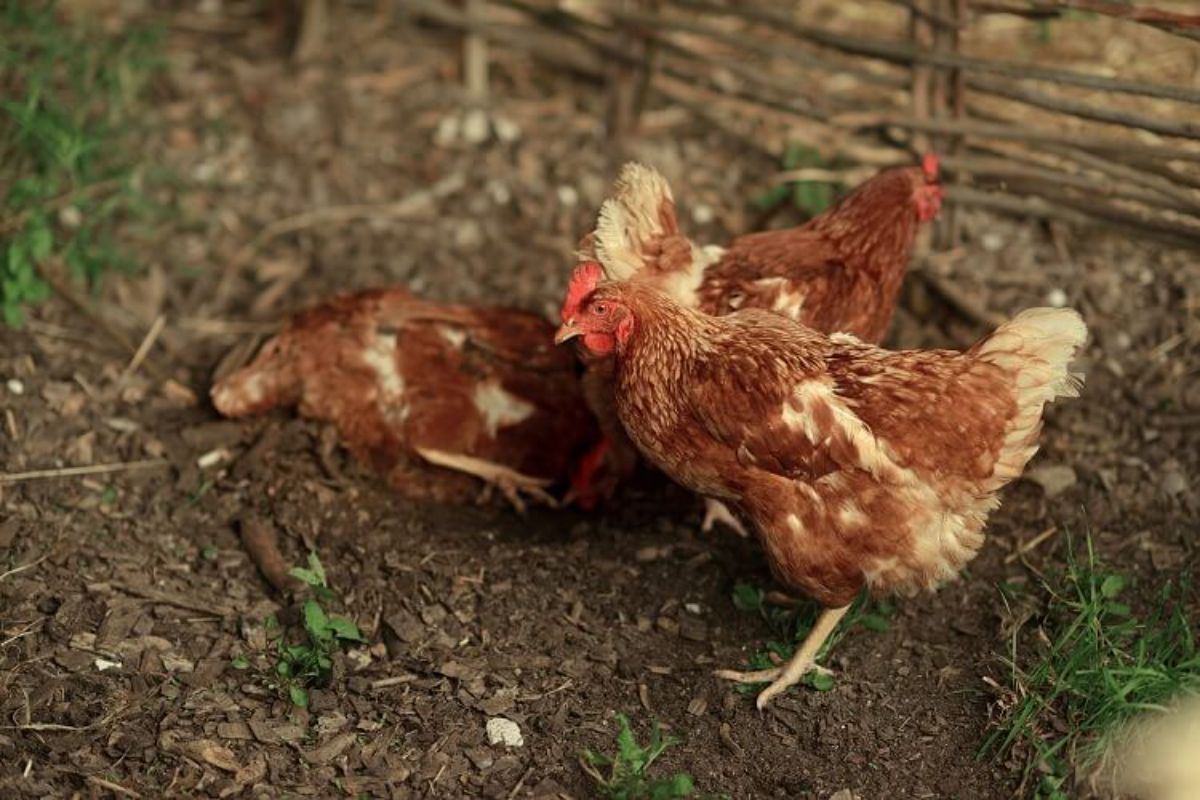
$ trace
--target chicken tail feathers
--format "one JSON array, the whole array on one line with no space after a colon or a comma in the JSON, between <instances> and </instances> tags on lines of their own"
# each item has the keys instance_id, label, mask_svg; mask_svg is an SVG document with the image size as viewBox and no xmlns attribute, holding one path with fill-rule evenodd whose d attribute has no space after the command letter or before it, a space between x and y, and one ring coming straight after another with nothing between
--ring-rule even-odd
<instances>
[{"instance_id":1,"label":"chicken tail feathers","mask_svg":"<svg viewBox=\"0 0 1200 800\"><path fill-rule=\"evenodd\" d=\"M1044 406L1059 397L1077 397L1084 378L1070 369L1071 362L1086 340L1087 330L1081 316L1072 309L1034 308L1022 312L975 346L972 351L978 359L996 365L1014 375L1016 411L1006 426L1005 437L993 475L997 488L1019 476L1037 450Z\"/></svg>"},{"instance_id":2,"label":"chicken tail feathers","mask_svg":"<svg viewBox=\"0 0 1200 800\"><path fill-rule=\"evenodd\" d=\"M300 378L282 340L286 334L269 340L251 364L222 379L211 388L210 396L215 407L223 416L238 417L261 413L281 405L289 405L298 402L302 388Z\"/></svg>"},{"instance_id":3,"label":"chicken tail feathers","mask_svg":"<svg viewBox=\"0 0 1200 800\"><path fill-rule=\"evenodd\" d=\"M656 170L632 161L624 166L614 186L613 195L603 203L591 244L608 280L627 281L645 268L648 260L653 260L659 241L679 234L674 201L669 184Z\"/></svg>"}]
</instances>

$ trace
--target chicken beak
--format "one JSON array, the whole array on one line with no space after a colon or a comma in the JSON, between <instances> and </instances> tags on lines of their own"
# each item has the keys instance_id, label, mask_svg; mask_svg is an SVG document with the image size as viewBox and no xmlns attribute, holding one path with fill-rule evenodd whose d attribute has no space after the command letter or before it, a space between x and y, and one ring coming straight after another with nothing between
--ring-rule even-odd
<instances>
[{"instance_id":1,"label":"chicken beak","mask_svg":"<svg viewBox=\"0 0 1200 800\"><path fill-rule=\"evenodd\" d=\"M581 335L582 331L575 327L574 319L569 319L560 326L555 334L554 341L556 345L560 345L569 340L577 336Z\"/></svg>"}]
</instances>

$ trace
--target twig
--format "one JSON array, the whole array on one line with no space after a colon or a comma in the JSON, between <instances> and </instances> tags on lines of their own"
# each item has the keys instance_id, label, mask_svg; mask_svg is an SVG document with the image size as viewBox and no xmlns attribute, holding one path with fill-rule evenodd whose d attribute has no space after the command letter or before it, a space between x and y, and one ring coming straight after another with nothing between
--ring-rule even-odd
<instances>
[{"instance_id":1,"label":"twig","mask_svg":"<svg viewBox=\"0 0 1200 800\"><path fill-rule=\"evenodd\" d=\"M1066 144L1082 149L1115 152L1152 158L1182 160L1200 162L1200 151L1175 147L1145 144L1133 141L1040 128L990 123L973 120L923 119L884 112L853 112L833 117L829 122L834 126L852 129L860 129L886 125L942 133L953 133L1009 140Z\"/></svg>"},{"instance_id":2,"label":"twig","mask_svg":"<svg viewBox=\"0 0 1200 800\"><path fill-rule=\"evenodd\" d=\"M431 186L417 191L401 199L385 203L352 204L324 207L303 212L272 222L261 230L243 250L240 258L235 256L235 260L243 263L264 243L285 234L316 226L343 223L363 218L390 219L404 218L428 209L435 200L451 195L465 186L465 177L460 173L454 173Z\"/></svg>"},{"instance_id":3,"label":"twig","mask_svg":"<svg viewBox=\"0 0 1200 800\"><path fill-rule=\"evenodd\" d=\"M288 564L279 550L277 529L271 523L254 514L247 514L240 522L240 529L243 545L260 571L274 589L282 594L288 594L301 588L301 582L289 574Z\"/></svg>"},{"instance_id":4,"label":"twig","mask_svg":"<svg viewBox=\"0 0 1200 800\"><path fill-rule=\"evenodd\" d=\"M42 277L51 285L54 290L72 306L86 317L106 335L131 355L136 354L138 348L126 334L92 309L90 305L71 288L65 279L44 264L38 264L37 268ZM153 361L145 357L145 368L155 379L164 382L172 380L168 374L157 366Z\"/></svg>"},{"instance_id":5,"label":"twig","mask_svg":"<svg viewBox=\"0 0 1200 800\"><path fill-rule=\"evenodd\" d=\"M977 326L992 329L1007 321L1004 316L990 311L973 300L952 282L929 270L922 270L914 274L926 283L940 296L965 318Z\"/></svg>"},{"instance_id":6,"label":"twig","mask_svg":"<svg viewBox=\"0 0 1200 800\"><path fill-rule=\"evenodd\" d=\"M1039 19L1059 17L1063 11L1084 10L1110 17L1147 25L1168 33L1191 39L1200 39L1200 15L1189 15L1148 7L1101 0L1026 0L1020 5L1013 5L1020 0L1005 1L989 0L982 2L975 0L972 4L977 11L984 13L1002 13Z\"/></svg>"},{"instance_id":7,"label":"twig","mask_svg":"<svg viewBox=\"0 0 1200 800\"><path fill-rule=\"evenodd\" d=\"M411 216L431 206L434 200L454 193L465 185L465 177L460 173L454 173L430 187L416 191L401 199L386 203L350 204L313 209L280 219L267 225L248 243L237 252L223 268L221 277L214 292L215 301L220 304L231 290L235 276L254 256L259 248L268 241L283 235L316 226L342 223L365 218L380 218L399 219Z\"/></svg>"},{"instance_id":8,"label":"twig","mask_svg":"<svg viewBox=\"0 0 1200 800\"><path fill-rule=\"evenodd\" d=\"M513 800L517 795L530 775L534 772L534 767L530 766L521 776L507 796L507 800Z\"/></svg>"},{"instance_id":9,"label":"twig","mask_svg":"<svg viewBox=\"0 0 1200 800\"><path fill-rule=\"evenodd\" d=\"M1200 125L1186 121L1174 121L1166 118L1145 116L1132 112L1111 108L1099 108L1088 104L1050 95L1024 87L1011 81L982 76L975 76L967 79L967 85L973 89L1046 110L1104 123L1145 130L1164 135L1200 140Z\"/></svg>"},{"instance_id":10,"label":"twig","mask_svg":"<svg viewBox=\"0 0 1200 800\"><path fill-rule=\"evenodd\" d=\"M131 595L153 602L160 603L204 614L208 616L232 617L236 613L233 609L215 602L204 602L194 601L177 593L146 587L140 587L124 584L114 583L113 587Z\"/></svg>"},{"instance_id":11,"label":"twig","mask_svg":"<svg viewBox=\"0 0 1200 800\"><path fill-rule=\"evenodd\" d=\"M1200 91L1183 87L1109 78L1025 63L1000 61L936 51L922 51L907 44L838 33L798 23L784 15L745 4L725 5L707 0L673 0L675 5L691 9L738 17L788 32L805 39L845 52L901 64L922 63L936 66L994 73L1020 79L1031 79L1100 90L1134 94L1200 104Z\"/></svg>"},{"instance_id":12,"label":"twig","mask_svg":"<svg viewBox=\"0 0 1200 800\"><path fill-rule=\"evenodd\" d=\"M1016 550L1005 557L1004 564L1012 564L1056 534L1058 530L1057 526L1051 526L1028 541L1020 545Z\"/></svg>"},{"instance_id":13,"label":"twig","mask_svg":"<svg viewBox=\"0 0 1200 800\"><path fill-rule=\"evenodd\" d=\"M164 315L159 315L154 321L126 367L121 374L116 382L117 387L121 387L129 377L134 374L146 358L165 326L165 319Z\"/></svg>"},{"instance_id":14,"label":"twig","mask_svg":"<svg viewBox=\"0 0 1200 800\"><path fill-rule=\"evenodd\" d=\"M35 567L47 559L48 555L44 555L31 562L11 569L1 574L0 575L0 582L11 576Z\"/></svg>"},{"instance_id":15,"label":"twig","mask_svg":"<svg viewBox=\"0 0 1200 800\"><path fill-rule=\"evenodd\" d=\"M32 480L114 473L119 472L158 468L171 465L167 459L149 459L138 461L36 470L14 473L6 473L0 474L0 483L14 483Z\"/></svg>"},{"instance_id":16,"label":"twig","mask_svg":"<svg viewBox=\"0 0 1200 800\"><path fill-rule=\"evenodd\" d=\"M377 690L410 683L419 677L412 673L378 679L371 683L371 688Z\"/></svg>"},{"instance_id":17,"label":"twig","mask_svg":"<svg viewBox=\"0 0 1200 800\"><path fill-rule=\"evenodd\" d=\"M87 777L88 781L100 787L115 793L140 800L141 795L134 791L102 778L93 775Z\"/></svg>"}]
</instances>

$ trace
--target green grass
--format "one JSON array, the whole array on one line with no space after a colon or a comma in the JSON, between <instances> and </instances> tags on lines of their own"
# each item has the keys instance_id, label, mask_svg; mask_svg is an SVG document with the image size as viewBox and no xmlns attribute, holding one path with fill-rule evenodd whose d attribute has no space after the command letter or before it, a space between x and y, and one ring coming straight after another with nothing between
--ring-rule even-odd
<instances>
[{"instance_id":1,"label":"green grass","mask_svg":"<svg viewBox=\"0 0 1200 800\"><path fill-rule=\"evenodd\" d=\"M822 608L816 602L804 602L796 608L785 608L769 603L765 590L745 583L737 583L731 600L739 610L756 613L769 623L776 632L776 638L770 640L749 659L749 668L755 670L771 668L780 660L785 661L791 656L813 627ZM871 602L864 594L860 596L818 653L818 663L822 662L832 647L853 627L858 626L874 632L887 631L896 608L887 602ZM833 676L812 672L804 677L802 684L819 691L828 691L836 684ZM767 684L737 684L737 690L747 694L759 692Z\"/></svg>"},{"instance_id":2,"label":"green grass","mask_svg":"<svg viewBox=\"0 0 1200 800\"><path fill-rule=\"evenodd\" d=\"M115 36L93 26L67 24L58 17L53 1L0 0L0 319L11 327L22 323L25 305L46 299L50 291L39 270L49 258L61 259L75 275L91 281L109 269L128 269L135 266L120 243L128 221L149 208L130 139L137 126L140 91L157 66L155 34L142 28Z\"/></svg>"},{"instance_id":3,"label":"green grass","mask_svg":"<svg viewBox=\"0 0 1200 800\"><path fill-rule=\"evenodd\" d=\"M810 181L791 181L774 185L751 199L752 206L761 210L771 209L785 202L789 202L809 217L822 213L834 203L840 186L826 182ZM837 168L823 158L817 150L809 146L793 142L788 144L782 161L783 169L788 170L807 168Z\"/></svg>"},{"instance_id":4,"label":"green grass","mask_svg":"<svg viewBox=\"0 0 1200 800\"><path fill-rule=\"evenodd\" d=\"M1109 738L1123 722L1144 711L1162 709L1182 691L1200 692L1200 656L1182 601L1190 587L1167 581L1156 593L1145 616L1136 615L1122 599L1130 581L1098 562L1089 537L1085 556L1071 551L1064 573L1044 585L1049 599L1040 622L1039 645L1033 652L1020 652L1015 632L1011 650L1012 698L1001 723L984 744L983 753L1004 757L1019 746L1030 754L1024 776L1027 782L1038 776L1030 795L1047 800L1066 800L1072 776L1082 774L1097 760Z\"/></svg>"},{"instance_id":5,"label":"green grass","mask_svg":"<svg viewBox=\"0 0 1200 800\"><path fill-rule=\"evenodd\" d=\"M649 741L645 747L638 744L626 715L618 714L617 752L611 756L588 751L584 753L584 769L596 780L599 795L606 800L667 800L690 797L694 789L694 780L690 774L682 772L670 776L652 777L648 774L651 766L665 751L679 742L679 738L662 735L658 723L653 723ZM600 769L607 769L607 777Z\"/></svg>"},{"instance_id":6,"label":"green grass","mask_svg":"<svg viewBox=\"0 0 1200 800\"><path fill-rule=\"evenodd\" d=\"M289 640L289 632L282 629L274 616L267 620L267 634L277 641L274 686L285 692L294 705L304 707L309 703L310 688L328 686L331 677L334 656L344 645L364 642L358 626L350 619L329 614L321 603L332 601L335 597L327 582L327 575L316 553L310 553L307 568L292 568L289 573L303 582L313 594L302 606L302 630L293 632ZM245 670L252 668L252 661L240 653L232 658L231 665L234 669Z\"/></svg>"}]
</instances>

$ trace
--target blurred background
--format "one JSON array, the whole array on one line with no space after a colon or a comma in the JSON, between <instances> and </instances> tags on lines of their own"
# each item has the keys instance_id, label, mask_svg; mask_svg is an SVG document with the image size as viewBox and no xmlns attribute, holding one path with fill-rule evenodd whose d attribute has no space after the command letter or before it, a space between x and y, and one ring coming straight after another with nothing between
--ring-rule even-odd
<instances>
[{"instance_id":1,"label":"blurred background","mask_svg":"<svg viewBox=\"0 0 1200 800\"><path fill-rule=\"evenodd\" d=\"M876 0L797 2L713 0L62 0L52 3L0 0L0 405L4 417L0 448L0 784L7 796L296 796L567 797L620 796L578 762L583 749L612 752L616 711L630 715L641 742L655 719L681 738L659 761L665 793L694 778L696 797L1075 797L1097 791L1098 748L1140 708L1200 682L1189 618L1195 621L1200 408L1200 18L1195 2L1091 0ZM1057 410L1029 478L1011 488L969 579L940 594L870 611L838 653L851 677L826 692L800 692L767 716L707 675L715 663L739 659L748 634L769 644L798 636L803 618L766 603L771 580L753 544L701 536L686 496L637 491L600 517L404 505L328 445L318 428L283 416L250 425L220 422L205 400L211 380L242 364L285 315L338 291L397 284L434 300L509 304L554 316L582 237L625 160L648 161L670 180L688 235L715 244L751 230L800 224L884 166L915 163L929 150L942 158L948 201L913 262L889 345L958 348L1025 306L1077 307L1092 330L1084 398ZM276 610L230 524L248 506L274 520L290 563L319 548L340 600L370 644L344 656L302 707L280 694L263 621ZM502 712L523 726L525 746L503 751L487 746L483 721ZM138 462L138 471L86 470Z\"/></svg>"}]
</instances>

